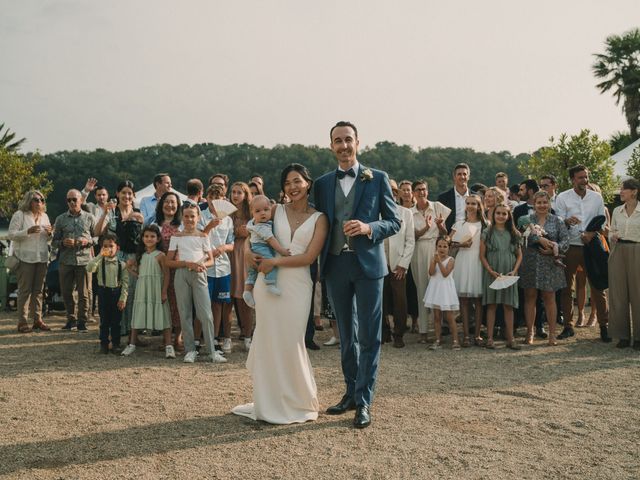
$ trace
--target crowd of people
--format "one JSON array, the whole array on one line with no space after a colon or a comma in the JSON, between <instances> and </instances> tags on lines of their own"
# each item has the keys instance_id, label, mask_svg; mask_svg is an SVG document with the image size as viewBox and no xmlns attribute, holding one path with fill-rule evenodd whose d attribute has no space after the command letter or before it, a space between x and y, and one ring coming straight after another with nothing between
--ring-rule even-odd
<instances>
[{"instance_id":1,"label":"crowd of people","mask_svg":"<svg viewBox=\"0 0 640 480\"><path fill-rule=\"evenodd\" d=\"M509 188L507 174L497 172L494 186L471 185L469 165L458 164L452 172L453 187L430 201L427 181L389 180L402 219L400 231L383 241L389 273L385 278L382 340L402 349L406 331L419 332L419 342L440 349L442 331L452 333L452 348L479 346L495 349L494 334L505 338L507 348L520 349L514 338L514 326L525 325L524 344L532 344L537 336L553 345L576 334L573 328L599 325L601 341L608 342L611 335L619 340L616 346L640 348L640 309L636 278L639 269L640 213L637 202L638 180L624 180L620 192L621 205L610 214L596 185L589 183L589 171L579 164L568 171L573 188L559 194L553 174L537 180L529 179ZM239 181L231 184L227 175L219 173L209 177L206 189L198 178L187 181L185 201L172 188L170 175L161 172L153 178L154 194L141 199L136 208L134 185L126 179L117 186L114 197L92 177L82 190L71 189L67 194L68 210L51 223L46 213L45 198L39 191L28 191L10 222L9 235L17 259L19 333L50 329L42 318L43 287L52 246L57 255L61 291L67 313L66 330L86 331L92 306L98 298L101 351L130 355L144 342L136 334L142 330L163 332L166 356L174 359L177 351L185 351L185 361L193 361L202 341L216 346L215 361L224 362L223 354L231 350L232 313L234 309L245 349L249 350L254 324L252 289L258 272L245 264L245 248L267 257L288 254L272 235L271 207L275 202L264 195L264 179L257 173L247 182ZM314 282L314 298L310 310L305 346L317 350L313 331L323 328L320 313L331 315L331 306L313 263L310 273ZM238 209L229 216L216 212L214 202L226 198ZM496 289L490 285L498 278L515 276L520 280L506 288ZM278 294L276 268L264 277L272 292ZM326 346L340 344L337 326L331 321L333 334ZM587 321L584 313L589 283L592 313ZM456 312L461 324L461 340L457 334ZM577 297L578 315L574 321L574 297ZM277 203L287 203L284 192ZM557 323L564 327L556 336ZM121 349L120 338L128 339ZM191 274L206 272L206 277Z\"/></svg>"},{"instance_id":2,"label":"crowd of people","mask_svg":"<svg viewBox=\"0 0 640 480\"><path fill-rule=\"evenodd\" d=\"M187 181L185 199L173 189L169 173L159 173L153 178L154 194L136 201L133 183L122 180L111 200L108 189L90 177L82 190L67 191L67 210L50 223L42 192L28 191L10 222L9 232L18 283L18 332L51 329L42 319L43 286L51 258L55 258L67 319L64 329L84 332L96 297L100 319L100 352L131 356L143 344L141 330L163 335L163 350L168 359L184 351L184 362L194 363L205 344L214 363L224 363L233 346L231 332L234 309L254 384L254 403L237 406L233 413L274 423L303 422L317 418L318 404L312 370L305 349L319 349L313 338L316 329L322 329L321 312L330 318L333 334L326 346L340 345L346 394L326 412L335 416L356 409L355 428L369 426L381 342L402 349L407 330L418 334L418 342L435 351L442 348L447 335L454 350L476 346L495 350L497 339L504 339L506 349L518 350L540 338L553 347L575 335L575 328L599 324L599 338L605 343L616 337L618 347L640 349L640 212L637 179L626 179L620 187L621 204L610 213L597 186L589 182L589 170L581 164L567 170L573 188L557 193L553 174L508 187L508 175L498 171L494 185L470 184L471 170L467 164L457 164L452 173L452 187L431 201L427 180L391 180L386 173L358 164L358 131L351 122L338 122L330 131L331 147L339 166L314 181L303 164L290 164L281 174L279 199L268 199L262 176L232 183L225 173L213 174L205 186L198 178ZM584 312L588 282L592 314L587 321ZM518 326L526 327L523 341L515 340ZM579 313L574 321L574 295Z\"/></svg>"}]
</instances>

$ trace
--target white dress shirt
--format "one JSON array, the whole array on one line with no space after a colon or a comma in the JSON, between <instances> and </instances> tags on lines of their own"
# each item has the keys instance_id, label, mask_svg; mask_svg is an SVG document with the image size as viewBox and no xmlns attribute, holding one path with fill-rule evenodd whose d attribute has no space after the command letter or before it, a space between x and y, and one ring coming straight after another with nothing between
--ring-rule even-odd
<instances>
[{"instance_id":1,"label":"white dress shirt","mask_svg":"<svg viewBox=\"0 0 640 480\"><path fill-rule=\"evenodd\" d=\"M593 218L598 215L605 215L605 211L604 202L601 195L594 191L587 189L584 197L579 196L573 188L557 195L555 203L555 208L556 214L565 220L571 217L575 217L579 219L580 223L568 227L569 233L569 243L573 246L582 246L581 234Z\"/></svg>"},{"instance_id":2,"label":"white dress shirt","mask_svg":"<svg viewBox=\"0 0 640 480\"><path fill-rule=\"evenodd\" d=\"M357 177L359 173L359 162L356 161L352 168L356 175L353 177L349 175L345 175L343 179L339 179L339 183L342 190L345 196L346 197L350 192L355 183ZM338 170L347 172L338 166Z\"/></svg>"},{"instance_id":3,"label":"white dress shirt","mask_svg":"<svg viewBox=\"0 0 640 480\"><path fill-rule=\"evenodd\" d=\"M44 229L41 229L40 233L27 233L28 229L36 225L34 216L32 212L26 212L19 210L14 213L11 219L8 231L8 239L12 241L13 248L13 252L18 259L26 263L46 263L49 259L49 254L48 245L51 239ZM38 225L43 226L50 226L50 220L46 213L41 213Z\"/></svg>"},{"instance_id":4,"label":"white dress shirt","mask_svg":"<svg viewBox=\"0 0 640 480\"><path fill-rule=\"evenodd\" d=\"M461 195L454 187L455 200L456 210L456 221L461 221L465 219L466 199L469 195L469 190L467 189L465 193Z\"/></svg>"}]
</instances>

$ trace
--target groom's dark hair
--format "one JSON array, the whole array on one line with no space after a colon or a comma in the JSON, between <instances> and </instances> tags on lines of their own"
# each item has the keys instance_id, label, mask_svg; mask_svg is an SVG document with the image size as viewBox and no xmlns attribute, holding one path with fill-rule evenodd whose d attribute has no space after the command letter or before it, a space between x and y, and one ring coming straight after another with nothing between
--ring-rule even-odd
<instances>
[{"instance_id":1,"label":"groom's dark hair","mask_svg":"<svg viewBox=\"0 0 640 480\"><path fill-rule=\"evenodd\" d=\"M281 191L284 192L284 188L287 177L290 172L294 171L300 174L309 185L309 188L306 195L309 195L311 188L313 184L313 180L308 170L304 165L297 163L292 163L284 168L281 174L281 181L280 183L281 187Z\"/></svg>"},{"instance_id":2,"label":"groom's dark hair","mask_svg":"<svg viewBox=\"0 0 640 480\"><path fill-rule=\"evenodd\" d=\"M353 129L354 130L356 141L358 138L358 132L356 126L352 123L348 121L339 121L331 128L330 133L330 138L332 141L332 133L335 128L340 127L349 127Z\"/></svg>"}]
</instances>

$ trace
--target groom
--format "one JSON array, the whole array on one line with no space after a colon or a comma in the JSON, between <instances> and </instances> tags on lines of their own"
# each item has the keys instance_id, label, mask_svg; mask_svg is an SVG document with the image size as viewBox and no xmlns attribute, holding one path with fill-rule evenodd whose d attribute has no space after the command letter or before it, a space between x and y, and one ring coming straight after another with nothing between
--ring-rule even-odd
<instances>
[{"instance_id":1,"label":"groom","mask_svg":"<svg viewBox=\"0 0 640 480\"><path fill-rule=\"evenodd\" d=\"M329 233L322 251L320 263L322 277L326 280L328 295L335 313L340 334L341 363L347 391L340 402L328 409L327 413L333 415L342 414L349 410L356 410L354 424L355 428L364 428L371 424L370 406L372 402L379 359L381 339L383 278L388 273L382 241L400 229L400 219L393 198L387 174L361 165L357 160L358 136L355 125L341 120L330 130L331 148L338 161L338 168L320 177L315 184L315 207L327 215L329 222Z\"/></svg>"}]
</instances>

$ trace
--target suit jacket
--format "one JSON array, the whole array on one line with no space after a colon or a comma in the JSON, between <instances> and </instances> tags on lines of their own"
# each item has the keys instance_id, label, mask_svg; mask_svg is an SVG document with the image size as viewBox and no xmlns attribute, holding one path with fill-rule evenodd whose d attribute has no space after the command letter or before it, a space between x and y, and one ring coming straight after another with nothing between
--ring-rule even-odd
<instances>
[{"instance_id":1,"label":"suit jacket","mask_svg":"<svg viewBox=\"0 0 640 480\"><path fill-rule=\"evenodd\" d=\"M453 188L442 193L438 197L438 201L447 207L451 210L451 212L444 222L448 232L450 232L452 227L456 220L456 212L455 189Z\"/></svg>"},{"instance_id":2,"label":"suit jacket","mask_svg":"<svg viewBox=\"0 0 640 480\"><path fill-rule=\"evenodd\" d=\"M400 230L395 234L388 238L388 253L387 262L392 272L398 266L408 269L411 261L415 245L415 239L413 215L411 210L401 206L397 206L401 217L401 223Z\"/></svg>"},{"instance_id":3,"label":"suit jacket","mask_svg":"<svg viewBox=\"0 0 640 480\"><path fill-rule=\"evenodd\" d=\"M400 220L397 207L393 199L388 177L385 172L366 167L360 163L355 183L354 211L351 218L370 224L371 230L371 236L360 235L352 238L351 242L361 268L367 278L383 278L388 272L384 253L383 240L397 232L400 228ZM335 189L340 187L336 185L336 170L332 170L317 179L314 185L315 208L327 215L329 223L329 232L321 254L320 262L321 276L324 277L324 269L328 253L334 218L335 200ZM371 172L372 178L368 179L363 176L364 171Z\"/></svg>"}]
</instances>

